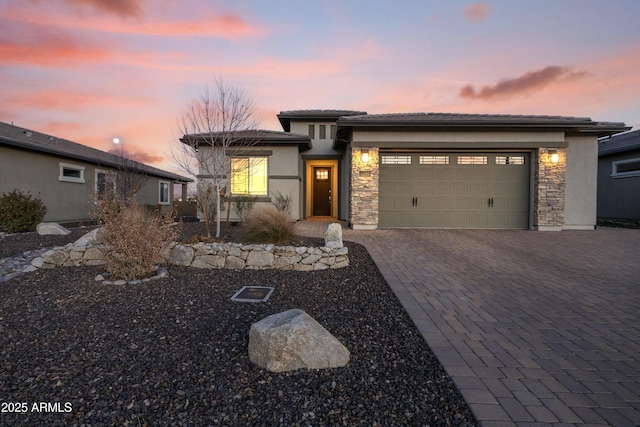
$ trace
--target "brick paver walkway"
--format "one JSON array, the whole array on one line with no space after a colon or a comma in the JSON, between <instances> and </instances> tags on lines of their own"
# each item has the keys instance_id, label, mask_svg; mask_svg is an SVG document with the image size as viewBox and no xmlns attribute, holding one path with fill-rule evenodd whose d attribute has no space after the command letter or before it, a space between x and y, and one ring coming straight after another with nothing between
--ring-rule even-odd
<instances>
[{"instance_id":1,"label":"brick paver walkway","mask_svg":"<svg viewBox=\"0 0 640 427\"><path fill-rule=\"evenodd\" d=\"M602 228L594 231L541 232L496 230L406 230L344 231L344 239L363 243L393 290L442 364L454 381L483 427L522 426L640 426L640 230ZM314 234L321 228L318 223L304 222Z\"/></svg>"}]
</instances>

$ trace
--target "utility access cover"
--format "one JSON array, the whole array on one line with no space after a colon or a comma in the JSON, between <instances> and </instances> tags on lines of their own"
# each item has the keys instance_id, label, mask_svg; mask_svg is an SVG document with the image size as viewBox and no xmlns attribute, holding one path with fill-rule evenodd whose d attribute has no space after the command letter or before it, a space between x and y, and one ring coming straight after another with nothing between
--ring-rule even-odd
<instances>
[{"instance_id":1,"label":"utility access cover","mask_svg":"<svg viewBox=\"0 0 640 427\"><path fill-rule=\"evenodd\" d=\"M231 300L239 302L266 302L274 290L274 287L249 286L244 286L232 296Z\"/></svg>"}]
</instances>

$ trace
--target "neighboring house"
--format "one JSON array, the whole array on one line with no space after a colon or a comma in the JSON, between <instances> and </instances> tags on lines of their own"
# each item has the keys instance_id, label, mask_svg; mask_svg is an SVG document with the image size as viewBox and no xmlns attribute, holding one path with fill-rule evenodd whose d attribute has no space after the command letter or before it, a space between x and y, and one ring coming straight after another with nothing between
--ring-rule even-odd
<instances>
[{"instance_id":1,"label":"neighboring house","mask_svg":"<svg viewBox=\"0 0 640 427\"><path fill-rule=\"evenodd\" d=\"M607 219L625 219L640 220L640 130L637 130L602 139L598 143L598 193L597 214L598 218Z\"/></svg>"},{"instance_id":2,"label":"neighboring house","mask_svg":"<svg viewBox=\"0 0 640 427\"><path fill-rule=\"evenodd\" d=\"M174 184L182 184L183 201L186 197L186 186L192 179L184 177L70 141L12 125L0 122L0 194L18 190L40 197L47 209L44 220L64 223L90 220L90 199L95 195L101 195L108 191L116 191L116 187L133 174L143 173L142 186L137 195L141 204L150 206L165 212L173 210Z\"/></svg>"},{"instance_id":3,"label":"neighboring house","mask_svg":"<svg viewBox=\"0 0 640 427\"><path fill-rule=\"evenodd\" d=\"M230 176L232 188L234 179L266 176L256 188L247 187L243 194L258 197L258 202L267 203L277 194L288 194L294 202L291 214L294 220L322 216L345 220L355 229L372 229L383 227L479 228L555 230L570 229L594 229L596 222L597 167L597 138L629 130L623 123L597 122L582 117L420 113L369 115L365 112L344 110L296 110L282 112L277 116L285 132L255 131L251 134L264 133L253 150L239 156L260 165L260 171L242 171L243 177ZM230 162L237 161L238 154L232 151L227 153Z\"/></svg>"}]
</instances>

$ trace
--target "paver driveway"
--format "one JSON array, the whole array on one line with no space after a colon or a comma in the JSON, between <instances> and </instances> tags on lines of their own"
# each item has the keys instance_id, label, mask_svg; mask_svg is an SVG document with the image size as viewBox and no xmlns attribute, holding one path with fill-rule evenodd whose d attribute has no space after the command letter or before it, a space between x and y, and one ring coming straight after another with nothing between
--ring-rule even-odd
<instances>
[{"instance_id":1,"label":"paver driveway","mask_svg":"<svg viewBox=\"0 0 640 427\"><path fill-rule=\"evenodd\" d=\"M593 231L542 232L495 230L409 230L405 229L362 231L345 230L344 239L364 244L394 291L447 371L455 382L483 427L493 426L594 425L631 426L640 425L640 230L603 228Z\"/></svg>"}]
</instances>

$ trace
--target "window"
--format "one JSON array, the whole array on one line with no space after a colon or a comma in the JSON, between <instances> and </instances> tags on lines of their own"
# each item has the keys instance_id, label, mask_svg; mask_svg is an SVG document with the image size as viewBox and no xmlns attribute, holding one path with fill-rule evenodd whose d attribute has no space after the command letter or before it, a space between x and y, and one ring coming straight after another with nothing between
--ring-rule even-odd
<instances>
[{"instance_id":1,"label":"window","mask_svg":"<svg viewBox=\"0 0 640 427\"><path fill-rule=\"evenodd\" d=\"M496 156L496 165L524 165L525 163L525 157L523 156Z\"/></svg>"},{"instance_id":2,"label":"window","mask_svg":"<svg viewBox=\"0 0 640 427\"><path fill-rule=\"evenodd\" d=\"M268 173L267 157L244 157L242 158L231 158L231 192L235 195L267 195Z\"/></svg>"},{"instance_id":3,"label":"window","mask_svg":"<svg viewBox=\"0 0 640 427\"><path fill-rule=\"evenodd\" d=\"M487 163L487 156L458 156L458 161L456 162L460 165L486 165Z\"/></svg>"},{"instance_id":4,"label":"window","mask_svg":"<svg viewBox=\"0 0 640 427\"><path fill-rule=\"evenodd\" d=\"M159 204L163 205L167 205L170 204L170 183L165 181L159 181Z\"/></svg>"},{"instance_id":5,"label":"window","mask_svg":"<svg viewBox=\"0 0 640 427\"><path fill-rule=\"evenodd\" d=\"M311 139L315 139L315 125L309 125L308 132L309 136Z\"/></svg>"},{"instance_id":6,"label":"window","mask_svg":"<svg viewBox=\"0 0 640 427\"><path fill-rule=\"evenodd\" d=\"M319 125L319 139L326 139L326 125Z\"/></svg>"},{"instance_id":7,"label":"window","mask_svg":"<svg viewBox=\"0 0 640 427\"><path fill-rule=\"evenodd\" d=\"M431 156L421 155L419 159L419 163L422 165L448 165L449 163L449 156L445 155L439 155Z\"/></svg>"},{"instance_id":8,"label":"window","mask_svg":"<svg viewBox=\"0 0 640 427\"><path fill-rule=\"evenodd\" d=\"M620 178L635 177L640 176L640 158L635 158L637 159L633 159L618 161L612 163L612 178Z\"/></svg>"},{"instance_id":9,"label":"window","mask_svg":"<svg viewBox=\"0 0 640 427\"><path fill-rule=\"evenodd\" d=\"M411 163L411 156L409 155L382 155L381 158L381 163L384 164L395 164L410 165Z\"/></svg>"},{"instance_id":10,"label":"window","mask_svg":"<svg viewBox=\"0 0 640 427\"><path fill-rule=\"evenodd\" d=\"M59 162L59 181L71 182L80 183L85 183L84 175L85 167L66 163Z\"/></svg>"},{"instance_id":11,"label":"window","mask_svg":"<svg viewBox=\"0 0 640 427\"><path fill-rule=\"evenodd\" d=\"M115 194L116 188L116 176L114 172L96 169L95 172L95 188L96 196L99 198L103 197L108 194Z\"/></svg>"},{"instance_id":12,"label":"window","mask_svg":"<svg viewBox=\"0 0 640 427\"><path fill-rule=\"evenodd\" d=\"M336 135L336 131L337 127L336 125L331 125L330 128L330 137L332 140L335 139Z\"/></svg>"},{"instance_id":13,"label":"window","mask_svg":"<svg viewBox=\"0 0 640 427\"><path fill-rule=\"evenodd\" d=\"M315 171L316 177L316 181L325 181L329 179L329 171L325 169L319 169Z\"/></svg>"}]
</instances>

